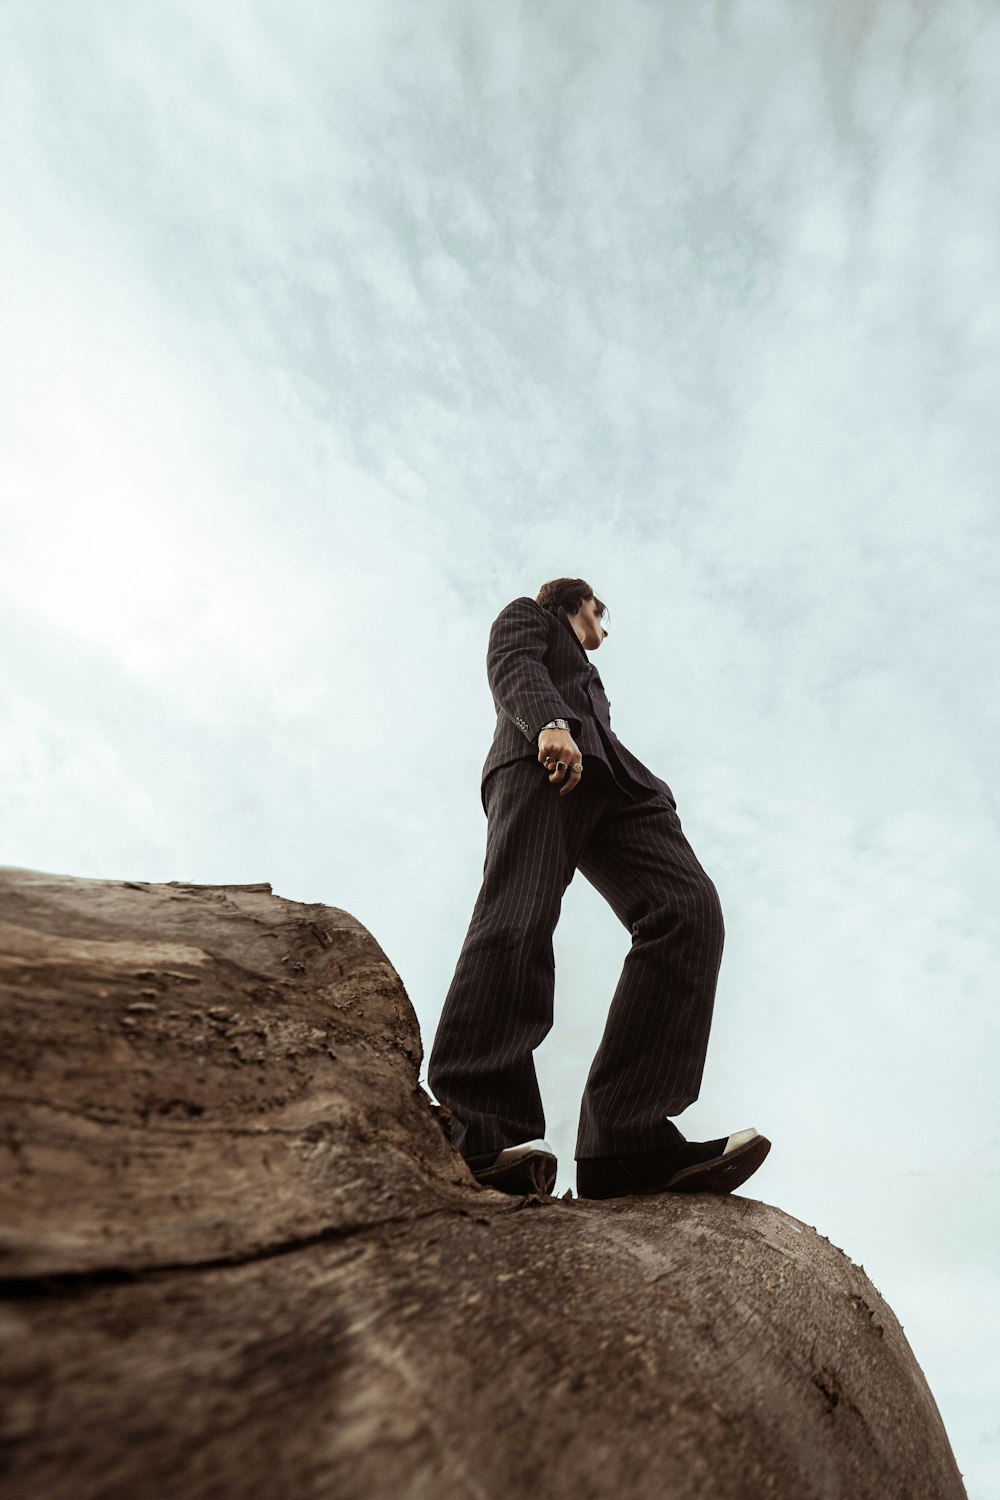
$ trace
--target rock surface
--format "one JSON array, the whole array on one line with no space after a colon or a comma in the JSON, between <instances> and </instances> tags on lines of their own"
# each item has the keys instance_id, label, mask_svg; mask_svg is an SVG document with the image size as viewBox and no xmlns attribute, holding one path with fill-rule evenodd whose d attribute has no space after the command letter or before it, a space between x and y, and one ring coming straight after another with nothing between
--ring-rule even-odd
<instances>
[{"instance_id":1,"label":"rock surface","mask_svg":"<svg viewBox=\"0 0 1000 1500\"><path fill-rule=\"evenodd\" d=\"M417 1022L399 978L371 935L344 911L282 900L263 886L216 887L89 881L10 870L0 872L0 1140L3 1144L0 1470L8 1500L269 1500L286 1495L324 1500L520 1500L526 1496L739 1500L953 1500L965 1494L938 1412L897 1320L861 1269L814 1230L753 1198L668 1195L601 1202L509 1197L478 1186L447 1139L440 1112L418 1085L421 1046Z\"/></svg>"}]
</instances>

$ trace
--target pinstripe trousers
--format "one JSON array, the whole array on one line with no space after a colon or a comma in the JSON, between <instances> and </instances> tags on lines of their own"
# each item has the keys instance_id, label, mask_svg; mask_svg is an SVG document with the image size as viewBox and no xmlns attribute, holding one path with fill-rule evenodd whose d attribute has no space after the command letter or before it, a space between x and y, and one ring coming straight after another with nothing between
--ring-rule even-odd
<instances>
[{"instance_id":1,"label":"pinstripe trousers","mask_svg":"<svg viewBox=\"0 0 1000 1500\"><path fill-rule=\"evenodd\" d=\"M545 1120L532 1054L552 1027L555 977L552 939L565 890L577 868L604 897L633 937L582 1096L576 1159L655 1149L678 1140L671 1119L697 1098L703 1072L725 931L718 896L682 831L675 805L666 792L626 791L593 756L577 789L561 797L538 761L521 758L490 773L483 791L488 823L483 881L428 1058L428 1082L437 1100L451 1111L452 1140L466 1159L545 1135Z\"/></svg>"}]
</instances>

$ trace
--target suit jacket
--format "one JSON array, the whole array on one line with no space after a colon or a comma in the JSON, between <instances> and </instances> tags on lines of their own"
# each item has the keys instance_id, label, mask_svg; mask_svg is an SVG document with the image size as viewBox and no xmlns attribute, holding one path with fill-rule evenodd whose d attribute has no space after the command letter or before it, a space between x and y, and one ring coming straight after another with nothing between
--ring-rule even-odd
<instances>
[{"instance_id":1,"label":"suit jacket","mask_svg":"<svg viewBox=\"0 0 1000 1500\"><path fill-rule=\"evenodd\" d=\"M609 702L600 676L576 634L563 607L551 612L526 595L505 606L491 627L487 657L487 675L497 711L497 722L493 742L482 770L481 793L491 772L519 758L537 759L539 729L555 718L565 718L584 759L584 776L588 758L603 761L619 785L642 795L664 790L673 803L671 789L625 748L611 728Z\"/></svg>"}]
</instances>

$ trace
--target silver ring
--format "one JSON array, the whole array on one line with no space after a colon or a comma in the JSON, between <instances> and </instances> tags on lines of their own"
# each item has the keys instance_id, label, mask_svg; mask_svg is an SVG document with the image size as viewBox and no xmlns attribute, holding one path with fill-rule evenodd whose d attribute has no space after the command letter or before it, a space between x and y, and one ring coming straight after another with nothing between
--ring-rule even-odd
<instances>
[{"instance_id":1,"label":"silver ring","mask_svg":"<svg viewBox=\"0 0 1000 1500\"><path fill-rule=\"evenodd\" d=\"M582 763L577 763L570 768L572 772L582 772Z\"/></svg>"}]
</instances>

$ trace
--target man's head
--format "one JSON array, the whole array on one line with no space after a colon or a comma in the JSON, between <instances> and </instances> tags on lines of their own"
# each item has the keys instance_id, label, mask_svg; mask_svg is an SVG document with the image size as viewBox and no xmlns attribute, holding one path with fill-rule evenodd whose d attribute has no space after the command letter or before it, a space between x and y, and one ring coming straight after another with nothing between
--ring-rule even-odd
<instances>
[{"instance_id":1,"label":"man's head","mask_svg":"<svg viewBox=\"0 0 1000 1500\"><path fill-rule=\"evenodd\" d=\"M608 634L602 622L607 614L606 605L595 596L589 584L585 580L577 578L561 578L544 583L536 598L536 602L555 613L561 605L566 611L572 626L585 649L589 651L597 649Z\"/></svg>"}]
</instances>

